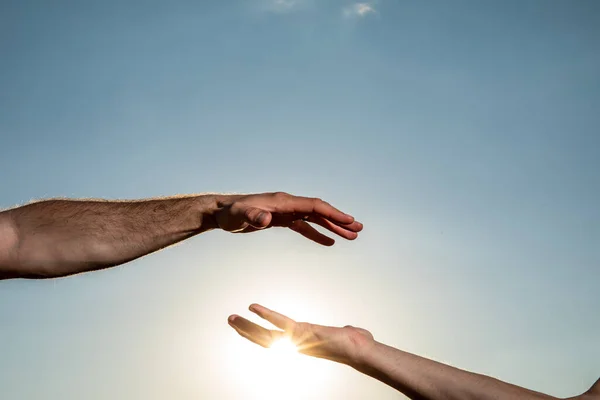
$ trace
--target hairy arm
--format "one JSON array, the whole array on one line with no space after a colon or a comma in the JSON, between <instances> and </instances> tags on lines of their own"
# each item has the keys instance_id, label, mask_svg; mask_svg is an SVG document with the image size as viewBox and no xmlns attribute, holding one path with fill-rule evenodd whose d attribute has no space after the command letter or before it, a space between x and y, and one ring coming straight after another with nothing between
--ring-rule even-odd
<instances>
[{"instance_id":1,"label":"hairy arm","mask_svg":"<svg viewBox=\"0 0 600 400\"><path fill-rule=\"evenodd\" d=\"M348 240L356 239L363 226L351 216L342 212L321 199L296 196L281 192L235 195L210 194L130 201L78 200L57 199L41 201L0 213L0 279L15 278L53 278L115 266L135 259L203 232L217 228L236 233L250 233L273 227L287 228L321 245L330 246L336 241L317 230L310 224L318 225Z\"/></svg>"},{"instance_id":2,"label":"hairy arm","mask_svg":"<svg viewBox=\"0 0 600 400\"><path fill-rule=\"evenodd\" d=\"M213 194L137 201L69 200L47 200L34 203L0 213L0 279L11 278L47 278L58 277L115 266L163 248L215 227L213 214L218 207L217 200Z\"/></svg>"}]
</instances>

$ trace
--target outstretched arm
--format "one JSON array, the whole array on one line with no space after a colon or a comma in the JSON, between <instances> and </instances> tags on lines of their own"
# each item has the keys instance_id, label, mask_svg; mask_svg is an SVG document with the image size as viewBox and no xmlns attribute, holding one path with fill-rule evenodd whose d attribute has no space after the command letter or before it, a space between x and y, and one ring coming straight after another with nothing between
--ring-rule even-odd
<instances>
[{"instance_id":1,"label":"outstretched arm","mask_svg":"<svg viewBox=\"0 0 600 400\"><path fill-rule=\"evenodd\" d=\"M490 399L515 399L529 400L555 399L553 397L504 382L491 377L466 371L425 358L399 350L381 343L374 341L367 352L352 366L359 371L383 382L403 393L413 399L475 399L479 400Z\"/></svg>"},{"instance_id":2,"label":"outstretched arm","mask_svg":"<svg viewBox=\"0 0 600 400\"><path fill-rule=\"evenodd\" d=\"M412 399L425 400L454 400L475 399L479 400L492 399L496 400L511 399L534 400L555 398L550 396L507 383L490 377L465 371L399 350L375 341L371 333L363 329L349 326L338 328L298 322L259 305L253 304L249 309L282 330L268 330L237 315L229 316L229 323L240 335L264 347L268 347L282 336L287 336L297 345L299 352L312 356L327 359L348 365L396 389ZM600 400L600 379L589 391L576 398L582 400Z\"/></svg>"},{"instance_id":3,"label":"outstretched arm","mask_svg":"<svg viewBox=\"0 0 600 400\"><path fill-rule=\"evenodd\" d=\"M75 200L60 199L40 201L0 213L0 279L13 278L52 278L111 267L130 261L206 231L218 228L232 232L247 233L275 226L287 227L322 245L332 245L334 241L316 230L308 222L317 224L347 239L354 239L362 228L360 223L320 199L293 196L285 193L267 193L250 195L219 195L211 194L131 201Z\"/></svg>"}]
</instances>

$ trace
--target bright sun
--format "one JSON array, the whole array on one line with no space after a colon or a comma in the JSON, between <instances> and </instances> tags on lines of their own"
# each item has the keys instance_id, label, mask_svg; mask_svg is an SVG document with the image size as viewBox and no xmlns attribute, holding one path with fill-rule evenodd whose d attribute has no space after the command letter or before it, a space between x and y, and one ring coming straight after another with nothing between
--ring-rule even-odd
<instances>
[{"instance_id":1,"label":"bright sun","mask_svg":"<svg viewBox=\"0 0 600 400\"><path fill-rule=\"evenodd\" d=\"M232 376L236 377L232 382L236 387L236 391L243 392L245 399L279 400L283 398L287 400L314 398L316 394L322 395L325 388L324 384L332 367L327 362L309 357L298 352L296 347L288 338L283 338L274 343L268 350L240 338L231 336L235 340L231 342L226 355L228 367Z\"/></svg>"},{"instance_id":2,"label":"bright sun","mask_svg":"<svg viewBox=\"0 0 600 400\"><path fill-rule=\"evenodd\" d=\"M289 357L294 355L297 353L297 349L296 345L292 343L289 339L284 337L280 339L273 343L270 347L271 351L275 354L272 354L277 357Z\"/></svg>"}]
</instances>

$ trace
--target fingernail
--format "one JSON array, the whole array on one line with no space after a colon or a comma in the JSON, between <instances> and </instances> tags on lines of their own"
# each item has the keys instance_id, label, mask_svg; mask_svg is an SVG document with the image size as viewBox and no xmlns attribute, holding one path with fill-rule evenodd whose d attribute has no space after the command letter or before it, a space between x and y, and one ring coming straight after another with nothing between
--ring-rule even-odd
<instances>
[{"instance_id":1,"label":"fingernail","mask_svg":"<svg viewBox=\"0 0 600 400\"><path fill-rule=\"evenodd\" d=\"M263 224L266 217L266 213L264 212L260 212L257 217L257 222L261 224Z\"/></svg>"}]
</instances>

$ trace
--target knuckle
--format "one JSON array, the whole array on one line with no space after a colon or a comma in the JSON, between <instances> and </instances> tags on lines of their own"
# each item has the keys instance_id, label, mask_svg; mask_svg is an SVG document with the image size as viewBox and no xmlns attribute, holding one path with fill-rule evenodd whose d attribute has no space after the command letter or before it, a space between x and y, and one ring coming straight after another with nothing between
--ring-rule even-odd
<instances>
[{"instance_id":1,"label":"knuckle","mask_svg":"<svg viewBox=\"0 0 600 400\"><path fill-rule=\"evenodd\" d=\"M273 197L277 200L284 200L288 198L289 196L289 194L284 192L280 192L282 191L273 193Z\"/></svg>"},{"instance_id":2,"label":"knuckle","mask_svg":"<svg viewBox=\"0 0 600 400\"><path fill-rule=\"evenodd\" d=\"M244 216L249 219L252 219L259 210L254 208L246 208L244 211Z\"/></svg>"}]
</instances>

